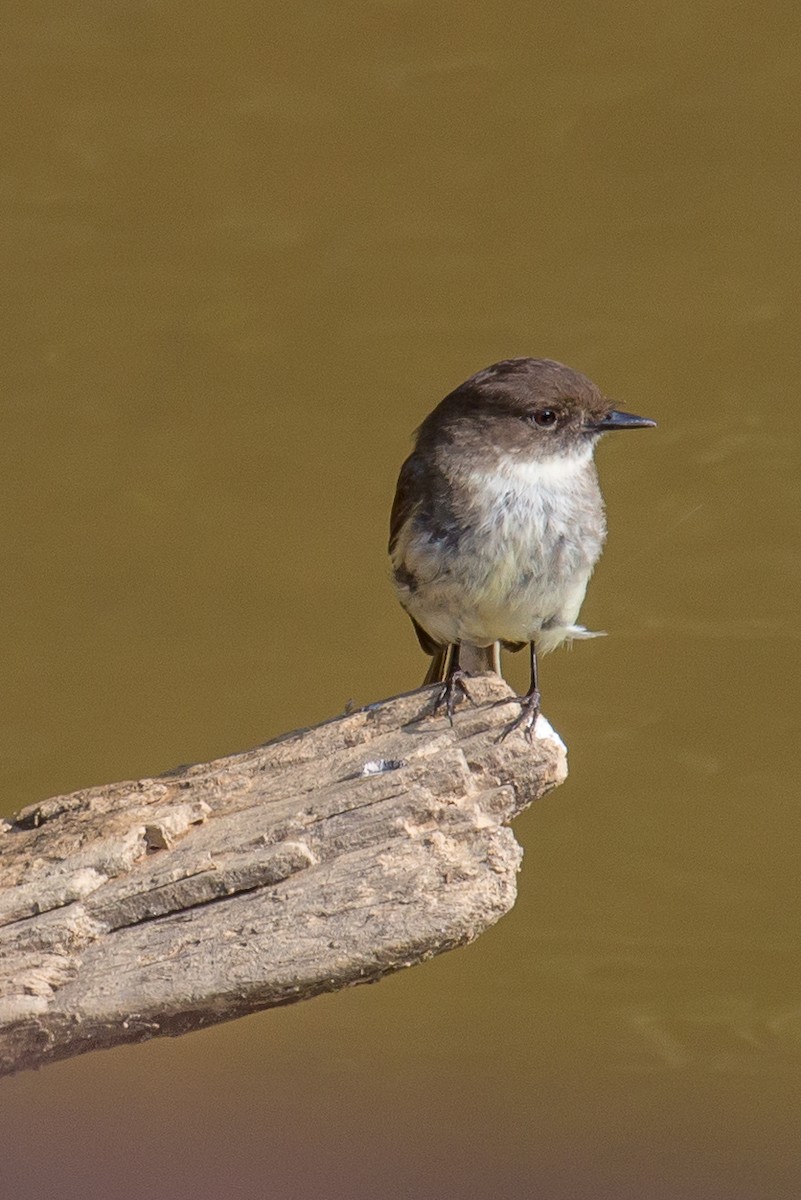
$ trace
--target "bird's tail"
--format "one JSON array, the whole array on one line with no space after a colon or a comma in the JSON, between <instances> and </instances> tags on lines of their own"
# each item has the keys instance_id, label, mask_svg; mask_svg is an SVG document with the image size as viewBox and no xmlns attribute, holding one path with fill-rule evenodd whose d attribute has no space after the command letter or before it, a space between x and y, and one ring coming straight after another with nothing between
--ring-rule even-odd
<instances>
[{"instance_id":1,"label":"bird's tail","mask_svg":"<svg viewBox=\"0 0 801 1200\"><path fill-rule=\"evenodd\" d=\"M438 647L433 655L422 686L445 681L453 656L453 644Z\"/></svg>"},{"instance_id":2,"label":"bird's tail","mask_svg":"<svg viewBox=\"0 0 801 1200\"><path fill-rule=\"evenodd\" d=\"M501 675L500 656L500 644L497 642L481 647L466 643L459 644L459 667L468 674L473 675L489 671ZM452 667L455 648L454 644L438 647L432 658L423 686L445 680Z\"/></svg>"}]
</instances>

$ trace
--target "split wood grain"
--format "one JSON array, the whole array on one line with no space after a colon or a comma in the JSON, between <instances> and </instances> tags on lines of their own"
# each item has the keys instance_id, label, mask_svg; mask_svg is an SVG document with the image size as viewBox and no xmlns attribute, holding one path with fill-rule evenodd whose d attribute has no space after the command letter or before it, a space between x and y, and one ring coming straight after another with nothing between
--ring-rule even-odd
<instances>
[{"instance_id":1,"label":"split wood grain","mask_svg":"<svg viewBox=\"0 0 801 1200\"><path fill-rule=\"evenodd\" d=\"M473 704L460 707L452 726L445 717L428 718L432 688L393 698L248 751L153 778L78 791L30 806L0 825L0 1075L96 1049L190 1030L380 977L472 940L513 906L522 852L506 823L565 778L565 747L541 717L531 744L518 732L499 740L515 711L507 685L494 675L470 682Z\"/></svg>"}]
</instances>

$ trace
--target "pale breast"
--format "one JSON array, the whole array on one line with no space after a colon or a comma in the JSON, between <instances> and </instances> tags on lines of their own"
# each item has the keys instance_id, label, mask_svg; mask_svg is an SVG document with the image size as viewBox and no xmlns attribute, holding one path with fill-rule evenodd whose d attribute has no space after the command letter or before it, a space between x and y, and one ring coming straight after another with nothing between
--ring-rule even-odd
<instances>
[{"instance_id":1,"label":"pale breast","mask_svg":"<svg viewBox=\"0 0 801 1200\"><path fill-rule=\"evenodd\" d=\"M454 522L460 533L447 544L426 537L424 527L411 531L404 547L404 567L416 585L398 592L405 607L433 637L441 641L468 641L483 645L495 640L528 641L545 626L552 630L550 641L556 644L565 636L558 631L575 623L589 577L600 553L605 535L603 508L590 453L572 459L523 464L510 459L491 471L463 473L454 482L453 502Z\"/></svg>"}]
</instances>

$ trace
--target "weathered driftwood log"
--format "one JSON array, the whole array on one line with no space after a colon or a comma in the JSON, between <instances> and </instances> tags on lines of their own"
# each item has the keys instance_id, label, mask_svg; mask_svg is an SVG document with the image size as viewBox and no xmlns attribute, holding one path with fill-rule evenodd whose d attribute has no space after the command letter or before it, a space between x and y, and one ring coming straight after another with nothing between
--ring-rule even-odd
<instances>
[{"instance_id":1,"label":"weathered driftwood log","mask_svg":"<svg viewBox=\"0 0 801 1200\"><path fill-rule=\"evenodd\" d=\"M431 689L388 700L244 753L153 778L84 790L32 805L0 825L0 1074L95 1049L178 1033L381 976L473 939L512 907L521 851L505 823L565 777L565 748L542 717L531 745L519 732L498 740L516 709L496 702L512 695L502 680L490 675L470 682L475 706L461 705L452 727L445 717L419 719L431 704Z\"/></svg>"}]
</instances>

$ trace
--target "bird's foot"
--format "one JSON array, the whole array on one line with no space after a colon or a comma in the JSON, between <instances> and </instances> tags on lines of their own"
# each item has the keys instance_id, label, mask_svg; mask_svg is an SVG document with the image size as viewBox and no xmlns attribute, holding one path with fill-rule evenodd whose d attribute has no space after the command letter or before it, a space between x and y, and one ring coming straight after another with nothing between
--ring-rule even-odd
<instances>
[{"instance_id":1,"label":"bird's foot","mask_svg":"<svg viewBox=\"0 0 801 1200\"><path fill-rule=\"evenodd\" d=\"M537 718L539 714L541 697L539 691L535 689L520 697L514 697L497 701L499 705L503 704L516 703L520 704L520 712L506 727L499 736L497 741L502 742L515 730L522 729L525 737L530 744L533 740L533 733Z\"/></svg>"},{"instance_id":2,"label":"bird's foot","mask_svg":"<svg viewBox=\"0 0 801 1200\"><path fill-rule=\"evenodd\" d=\"M435 699L429 715L434 717L443 707L451 724L453 724L453 719L457 704L462 697L468 700L471 705L475 703L469 693L466 681L470 677L469 673L457 668L446 679L440 686L439 692Z\"/></svg>"}]
</instances>

